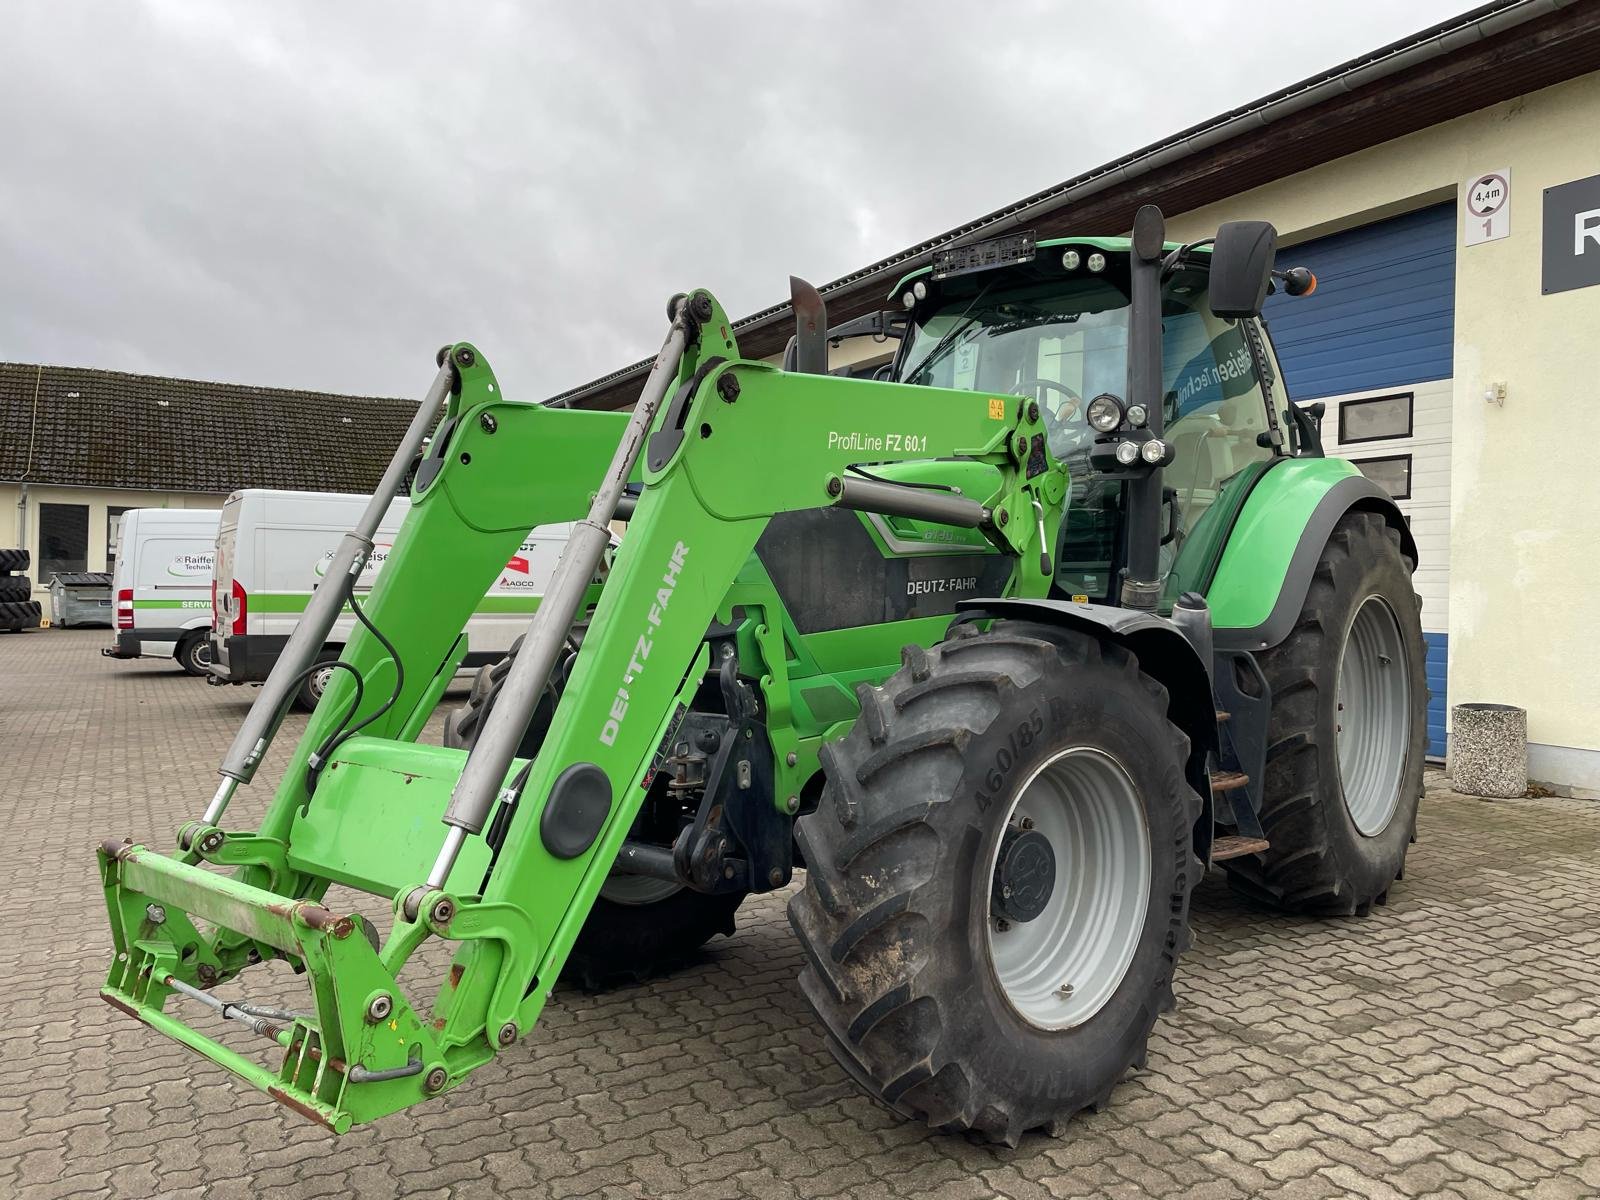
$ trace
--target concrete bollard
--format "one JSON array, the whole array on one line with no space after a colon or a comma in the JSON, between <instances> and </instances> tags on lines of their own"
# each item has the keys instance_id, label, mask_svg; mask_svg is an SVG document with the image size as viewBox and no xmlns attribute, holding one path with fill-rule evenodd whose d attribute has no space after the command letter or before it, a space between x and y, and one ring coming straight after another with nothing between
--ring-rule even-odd
<instances>
[{"instance_id":1,"label":"concrete bollard","mask_svg":"<svg viewBox=\"0 0 1600 1200\"><path fill-rule=\"evenodd\" d=\"M1527 789L1527 719L1525 710L1514 706L1490 703L1466 703L1453 706L1450 748L1451 785L1457 792L1489 798L1511 798L1525 796Z\"/></svg>"}]
</instances>

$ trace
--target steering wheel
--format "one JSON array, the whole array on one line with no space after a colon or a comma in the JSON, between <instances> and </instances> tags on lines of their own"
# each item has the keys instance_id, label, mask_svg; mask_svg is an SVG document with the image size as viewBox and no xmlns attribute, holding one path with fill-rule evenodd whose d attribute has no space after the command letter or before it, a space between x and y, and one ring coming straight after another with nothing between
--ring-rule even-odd
<instances>
[{"instance_id":1,"label":"steering wheel","mask_svg":"<svg viewBox=\"0 0 1600 1200\"><path fill-rule=\"evenodd\" d=\"M1082 407L1082 397L1070 387L1052 380L1037 378L1022 379L1017 385L1018 394L1032 393L1037 400L1044 401L1044 392L1053 390L1060 393L1065 398L1070 409L1065 406L1057 413L1052 415L1057 424L1077 415Z\"/></svg>"},{"instance_id":2,"label":"steering wheel","mask_svg":"<svg viewBox=\"0 0 1600 1200\"><path fill-rule=\"evenodd\" d=\"M1048 441L1053 454L1059 457L1067 452L1069 446L1081 441L1081 432L1067 423L1082 411L1082 397L1070 387L1054 381L1040 378L1030 378L1019 381L1017 388L1018 393L1029 391L1041 402ZM1051 412L1048 405L1042 403L1046 391L1056 391L1065 398L1058 412Z\"/></svg>"}]
</instances>

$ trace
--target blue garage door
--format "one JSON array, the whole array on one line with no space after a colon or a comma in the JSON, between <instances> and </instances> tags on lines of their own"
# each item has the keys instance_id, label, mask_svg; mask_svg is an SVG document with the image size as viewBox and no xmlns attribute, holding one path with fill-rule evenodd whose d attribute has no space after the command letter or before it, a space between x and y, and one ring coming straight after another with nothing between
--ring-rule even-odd
<instances>
[{"instance_id":1,"label":"blue garage door","mask_svg":"<svg viewBox=\"0 0 1600 1200\"><path fill-rule=\"evenodd\" d=\"M1300 401L1448 378L1452 375L1455 256L1455 205L1449 203L1281 250L1280 265L1309 267L1319 282L1312 296L1297 298L1271 296L1265 309L1292 397Z\"/></svg>"},{"instance_id":2,"label":"blue garage door","mask_svg":"<svg viewBox=\"0 0 1600 1200\"><path fill-rule=\"evenodd\" d=\"M1450 202L1281 250L1280 266L1309 266L1319 282L1311 297L1271 297L1265 310L1290 396L1299 401L1324 400L1323 440L1329 454L1348 458L1394 494L1418 544L1420 562L1414 583L1422 598L1429 689L1429 756L1443 757L1446 747L1448 632L1449 448L1453 361L1453 312L1456 230L1455 205Z\"/></svg>"}]
</instances>

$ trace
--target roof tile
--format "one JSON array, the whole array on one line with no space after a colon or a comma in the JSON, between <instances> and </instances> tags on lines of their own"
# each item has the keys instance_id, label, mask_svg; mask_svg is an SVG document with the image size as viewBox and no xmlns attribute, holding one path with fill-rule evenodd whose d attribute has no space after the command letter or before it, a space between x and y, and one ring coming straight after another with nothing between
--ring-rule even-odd
<instances>
[{"instance_id":1,"label":"roof tile","mask_svg":"<svg viewBox=\"0 0 1600 1200\"><path fill-rule=\"evenodd\" d=\"M369 493L376 486L418 403L404 398L365 397L176 379L83 368L0 362L0 481L25 480L41 484L222 493L252 487Z\"/></svg>"}]
</instances>

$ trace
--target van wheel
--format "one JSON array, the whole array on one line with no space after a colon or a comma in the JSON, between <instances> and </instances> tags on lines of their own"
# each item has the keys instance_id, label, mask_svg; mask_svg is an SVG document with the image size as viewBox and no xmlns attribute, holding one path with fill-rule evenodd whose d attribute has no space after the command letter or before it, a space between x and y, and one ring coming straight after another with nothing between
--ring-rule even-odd
<instances>
[{"instance_id":1,"label":"van wheel","mask_svg":"<svg viewBox=\"0 0 1600 1200\"><path fill-rule=\"evenodd\" d=\"M325 651L317 663L315 669L311 670L302 681L295 693L294 706L301 711L309 713L315 709L330 683L335 670L332 664L338 659L338 650Z\"/></svg>"},{"instance_id":2,"label":"van wheel","mask_svg":"<svg viewBox=\"0 0 1600 1200\"><path fill-rule=\"evenodd\" d=\"M202 633L194 633L184 638L179 644L173 657L184 672L192 676L206 676L210 661L210 646L207 637Z\"/></svg>"}]
</instances>

